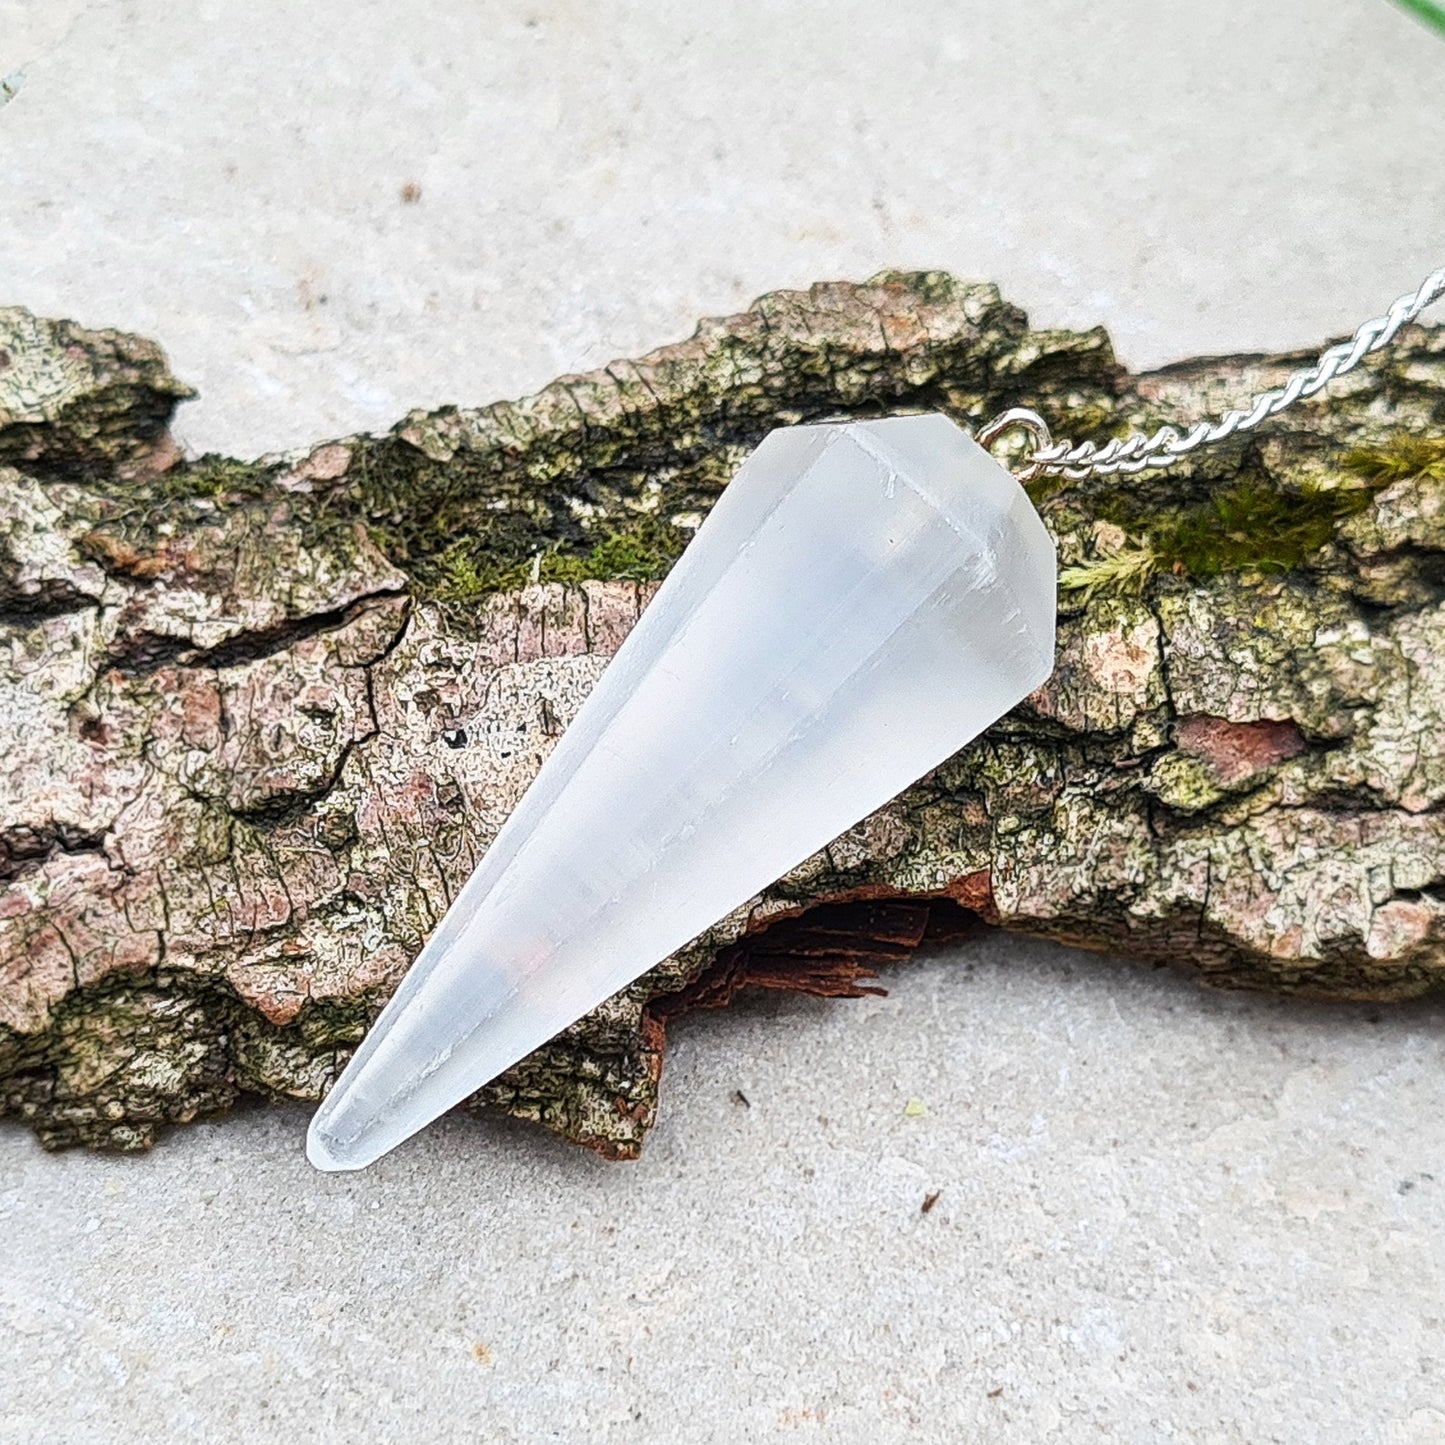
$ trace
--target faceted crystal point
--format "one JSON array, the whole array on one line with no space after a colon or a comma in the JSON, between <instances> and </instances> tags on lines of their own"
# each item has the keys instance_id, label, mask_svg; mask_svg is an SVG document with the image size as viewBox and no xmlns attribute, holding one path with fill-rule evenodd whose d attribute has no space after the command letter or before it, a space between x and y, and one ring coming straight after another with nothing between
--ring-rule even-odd
<instances>
[{"instance_id":1,"label":"faceted crystal point","mask_svg":"<svg viewBox=\"0 0 1445 1445\"><path fill-rule=\"evenodd\" d=\"M450 1108L948 758L1042 683L1053 669L1056 581L1054 545L1018 482L949 419L933 415L774 430L746 461L603 676L315 1116L307 1142L310 1160L322 1169L362 1168Z\"/></svg>"}]
</instances>

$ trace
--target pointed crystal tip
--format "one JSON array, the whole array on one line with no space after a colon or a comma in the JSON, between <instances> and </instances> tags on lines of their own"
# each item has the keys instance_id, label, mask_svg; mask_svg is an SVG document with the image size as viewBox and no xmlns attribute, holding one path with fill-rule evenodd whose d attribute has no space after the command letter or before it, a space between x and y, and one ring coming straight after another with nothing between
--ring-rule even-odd
<instances>
[{"instance_id":1,"label":"pointed crystal tip","mask_svg":"<svg viewBox=\"0 0 1445 1445\"><path fill-rule=\"evenodd\" d=\"M386 1151L384 1147L367 1150L364 1139L347 1141L338 1140L326 1126L325 1122L319 1115L314 1117L308 1129L306 1147L308 1161L319 1170L327 1172L339 1172L363 1169Z\"/></svg>"}]
</instances>

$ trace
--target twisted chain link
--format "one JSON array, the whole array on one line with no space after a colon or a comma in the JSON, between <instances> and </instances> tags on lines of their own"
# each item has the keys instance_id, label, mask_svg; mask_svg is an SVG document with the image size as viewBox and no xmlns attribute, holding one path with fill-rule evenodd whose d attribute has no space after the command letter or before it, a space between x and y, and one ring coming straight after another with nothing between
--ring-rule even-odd
<instances>
[{"instance_id":1,"label":"twisted chain link","mask_svg":"<svg viewBox=\"0 0 1445 1445\"><path fill-rule=\"evenodd\" d=\"M1023 482L1045 474L1079 480L1095 475L1138 472L1169 466L1192 452L1254 428L1304 398L1315 395L1337 377L1355 368L1366 356L1387 346L1402 327L1414 321L1425 309L1445 295L1444 266L1427 277L1416 290L1399 297L1384 314L1362 324L1351 339L1327 348L1313 365L1297 370L1283 386L1257 395L1247 410L1232 409L1215 421L1202 421L1182 435L1175 427L1163 426L1150 435L1139 433L1099 445L1092 442L1051 441L1047 425L1038 414L1024 408L1009 409L980 430L979 441L987 447L1008 429L1023 428L1036 444L1018 475Z\"/></svg>"}]
</instances>

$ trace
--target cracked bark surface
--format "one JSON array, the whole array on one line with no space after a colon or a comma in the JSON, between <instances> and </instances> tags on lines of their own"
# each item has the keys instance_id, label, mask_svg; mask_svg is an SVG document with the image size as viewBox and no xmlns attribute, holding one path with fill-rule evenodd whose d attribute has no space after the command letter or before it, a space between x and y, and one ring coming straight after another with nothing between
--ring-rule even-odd
<instances>
[{"instance_id":1,"label":"cracked bark surface","mask_svg":"<svg viewBox=\"0 0 1445 1445\"><path fill-rule=\"evenodd\" d=\"M1133 377L1117 364L1104 333L1037 332L991 288L928 273L774 295L680 344L504 405L410 415L392 431L253 462L181 458L165 428L185 390L151 342L0 309L0 1106L51 1145L147 1146L159 1126L224 1109L241 1094L318 1099L742 457L773 425L933 408L974 426L1008 404L1033 405L1073 436L1196 419L1281 378L1301 357L1204 359ZM856 994L874 967L983 923L1195 970L1206 983L1340 998L1407 999L1441 986L1445 935L1445 330L1414 328L1394 352L1265 431L1163 477L1095 481L1038 498L1067 568L1056 676L977 743L484 1090L479 1099L617 1157L635 1154L654 1118L666 1020L754 985Z\"/></svg>"}]
</instances>

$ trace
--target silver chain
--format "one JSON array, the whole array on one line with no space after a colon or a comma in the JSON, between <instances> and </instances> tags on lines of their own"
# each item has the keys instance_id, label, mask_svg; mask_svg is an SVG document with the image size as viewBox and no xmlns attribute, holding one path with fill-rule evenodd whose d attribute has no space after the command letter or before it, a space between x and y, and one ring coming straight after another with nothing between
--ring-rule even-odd
<instances>
[{"instance_id":1,"label":"silver chain","mask_svg":"<svg viewBox=\"0 0 1445 1445\"><path fill-rule=\"evenodd\" d=\"M1080 480L1090 476L1129 473L1170 466L1192 452L1254 428L1304 398L1315 395L1337 377L1353 369L1366 356L1387 346L1403 326L1414 321L1426 308L1445 295L1444 266L1427 277L1415 291L1399 297L1384 314L1362 324L1351 339L1327 348L1313 365L1297 370L1282 387L1259 394L1247 410L1231 410L1215 421L1202 421L1182 435L1175 427L1162 426L1150 436L1140 433L1104 443L1053 441L1046 421L1028 408L1011 408L992 420L978 432L978 441L987 448L1009 430L1024 430L1034 443L1017 475L1024 483L1044 474Z\"/></svg>"}]
</instances>

